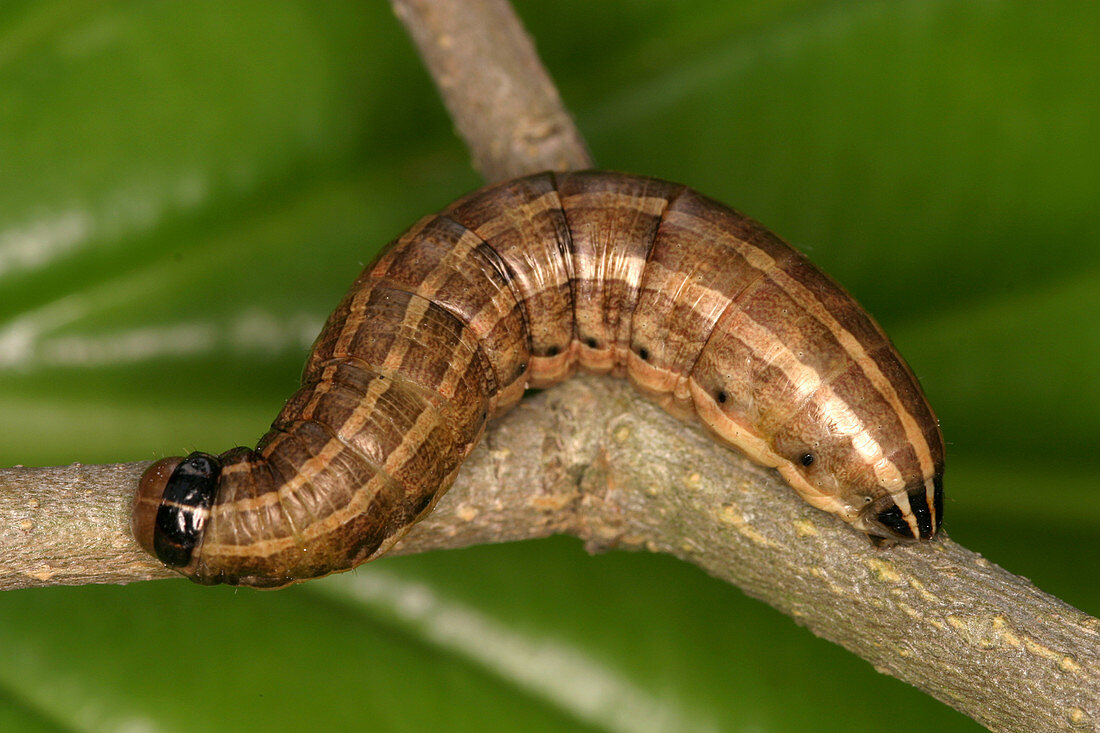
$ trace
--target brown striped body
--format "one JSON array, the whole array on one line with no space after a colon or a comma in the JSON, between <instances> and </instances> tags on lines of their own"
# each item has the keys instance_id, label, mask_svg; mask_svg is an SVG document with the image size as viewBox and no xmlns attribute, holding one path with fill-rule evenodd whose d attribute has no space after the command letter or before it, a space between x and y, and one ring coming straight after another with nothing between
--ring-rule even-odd
<instances>
[{"instance_id":1,"label":"brown striped body","mask_svg":"<svg viewBox=\"0 0 1100 733\"><path fill-rule=\"evenodd\" d=\"M418 222L369 265L331 316L308 358L301 389L291 397L257 448L157 462L147 473L135 501L134 531L144 547L198 582L276 586L353 567L384 552L433 506L450 484L490 418L514 405L526 388L551 386L579 369L625 376L642 392L682 419L697 418L721 441L779 472L804 499L875 537L899 542L933 536L942 520L943 443L939 428L914 376L874 321L841 289L794 250L753 221L680 185L622 174L587 172L530 176L481 190Z\"/></svg>"}]
</instances>

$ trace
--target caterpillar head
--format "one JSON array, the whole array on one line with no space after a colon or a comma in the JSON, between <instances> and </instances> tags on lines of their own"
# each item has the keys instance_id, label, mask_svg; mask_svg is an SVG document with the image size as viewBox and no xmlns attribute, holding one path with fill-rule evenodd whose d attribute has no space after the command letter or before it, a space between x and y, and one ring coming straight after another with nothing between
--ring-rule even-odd
<instances>
[{"instance_id":1,"label":"caterpillar head","mask_svg":"<svg viewBox=\"0 0 1100 733\"><path fill-rule=\"evenodd\" d=\"M221 465L217 457L197 452L185 457L170 457L155 462L144 473L134 500L131 518L131 526L135 537L144 549L170 567L184 571L195 562L195 549L201 545L203 533L217 488Z\"/></svg>"}]
</instances>

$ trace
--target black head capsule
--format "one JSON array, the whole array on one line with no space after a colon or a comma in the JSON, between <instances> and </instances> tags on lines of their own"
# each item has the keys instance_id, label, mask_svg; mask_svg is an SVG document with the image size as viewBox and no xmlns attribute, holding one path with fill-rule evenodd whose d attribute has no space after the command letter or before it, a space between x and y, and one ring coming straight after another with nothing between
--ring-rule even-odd
<instances>
[{"instance_id":1,"label":"black head capsule","mask_svg":"<svg viewBox=\"0 0 1100 733\"><path fill-rule=\"evenodd\" d=\"M153 464L144 474L134 503L132 525L135 536L144 549L154 555L168 566L178 568L191 564L193 550L201 543L202 535L217 488L221 465L216 457L203 453L193 453L186 458L168 458Z\"/></svg>"}]
</instances>

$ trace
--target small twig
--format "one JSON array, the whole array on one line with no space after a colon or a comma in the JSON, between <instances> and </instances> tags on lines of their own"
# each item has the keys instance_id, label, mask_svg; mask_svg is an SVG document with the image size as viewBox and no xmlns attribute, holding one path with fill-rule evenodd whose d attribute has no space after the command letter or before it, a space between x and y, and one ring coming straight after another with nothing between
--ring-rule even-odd
<instances>
[{"instance_id":1,"label":"small twig","mask_svg":"<svg viewBox=\"0 0 1100 733\"><path fill-rule=\"evenodd\" d=\"M489 183L544 170L579 170L593 167L582 138L561 101L556 88L539 59L532 42L507 0L467 0L460 2L429 0L392 0L393 9L413 39L440 92L457 129L472 153L474 166Z\"/></svg>"}]
</instances>

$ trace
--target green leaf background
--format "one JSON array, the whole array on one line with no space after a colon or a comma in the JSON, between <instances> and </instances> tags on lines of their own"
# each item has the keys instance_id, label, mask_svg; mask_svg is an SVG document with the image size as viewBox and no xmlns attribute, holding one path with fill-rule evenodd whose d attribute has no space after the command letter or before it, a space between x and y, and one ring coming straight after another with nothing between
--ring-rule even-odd
<instances>
[{"instance_id":1,"label":"green leaf background","mask_svg":"<svg viewBox=\"0 0 1100 733\"><path fill-rule=\"evenodd\" d=\"M920 375L949 441L947 528L953 538L1093 615L1100 613L1100 489L1095 462L1100 431L1100 86L1100 6L1093 2L729 0L516 3L601 166L680 180L746 211L792 241L849 288L879 319ZM178 2L11 0L0 6L0 465L128 461L254 442L295 386L307 348L325 316L376 249L414 220L479 184L434 90L387 4L378 0ZM365 730L852 731L977 730L968 719L797 626L791 619L670 557L615 552L590 558L575 539L557 539L381 561L358 571L274 593L202 588L180 580L115 587L49 588L0 595L0 730ZM947 633L917 622L913 634Z\"/></svg>"}]
</instances>

